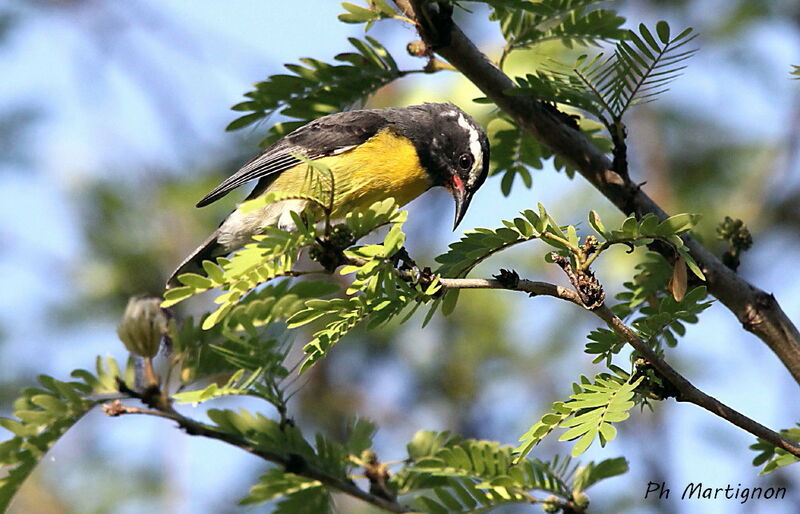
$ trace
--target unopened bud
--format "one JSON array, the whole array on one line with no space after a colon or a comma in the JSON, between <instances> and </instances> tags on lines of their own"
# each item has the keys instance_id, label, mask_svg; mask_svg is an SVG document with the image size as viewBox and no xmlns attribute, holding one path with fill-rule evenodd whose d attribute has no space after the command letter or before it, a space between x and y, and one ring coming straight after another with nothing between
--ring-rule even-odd
<instances>
[{"instance_id":1,"label":"unopened bud","mask_svg":"<svg viewBox=\"0 0 800 514\"><path fill-rule=\"evenodd\" d=\"M418 57L425 57L428 53L428 47L424 42L420 41L413 41L407 44L407 51L411 56Z\"/></svg>"},{"instance_id":2,"label":"unopened bud","mask_svg":"<svg viewBox=\"0 0 800 514\"><path fill-rule=\"evenodd\" d=\"M542 501L541 506L544 512L548 514L556 514L561 510L561 506L557 497L553 496L550 496Z\"/></svg>"},{"instance_id":3,"label":"unopened bud","mask_svg":"<svg viewBox=\"0 0 800 514\"><path fill-rule=\"evenodd\" d=\"M579 492L574 494L573 495L574 503L581 511L585 511L588 507L590 502L589 497L583 492Z\"/></svg>"},{"instance_id":4,"label":"unopened bud","mask_svg":"<svg viewBox=\"0 0 800 514\"><path fill-rule=\"evenodd\" d=\"M154 357L158 351L162 337L167 327L167 313L160 307L161 299L152 297L132 297L129 301L117 330L118 336L128 350L133 354L148 358Z\"/></svg>"}]
</instances>

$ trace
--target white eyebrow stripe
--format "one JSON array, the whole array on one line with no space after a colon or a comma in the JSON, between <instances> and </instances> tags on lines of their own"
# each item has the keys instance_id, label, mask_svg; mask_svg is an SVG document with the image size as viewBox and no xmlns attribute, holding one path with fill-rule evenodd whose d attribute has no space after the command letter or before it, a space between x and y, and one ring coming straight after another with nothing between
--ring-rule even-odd
<instances>
[{"instance_id":1,"label":"white eyebrow stripe","mask_svg":"<svg viewBox=\"0 0 800 514\"><path fill-rule=\"evenodd\" d=\"M479 154L475 161L474 165L470 171L469 180L471 186L476 183L482 171L483 165L483 152L479 149Z\"/></svg>"},{"instance_id":2,"label":"white eyebrow stripe","mask_svg":"<svg viewBox=\"0 0 800 514\"><path fill-rule=\"evenodd\" d=\"M469 185L475 184L482 170L483 160L483 153L480 141L480 133L474 126L467 121L463 114L459 114L458 124L469 131L470 137L470 141L469 145L470 151L474 159L474 163L469 175Z\"/></svg>"}]
</instances>

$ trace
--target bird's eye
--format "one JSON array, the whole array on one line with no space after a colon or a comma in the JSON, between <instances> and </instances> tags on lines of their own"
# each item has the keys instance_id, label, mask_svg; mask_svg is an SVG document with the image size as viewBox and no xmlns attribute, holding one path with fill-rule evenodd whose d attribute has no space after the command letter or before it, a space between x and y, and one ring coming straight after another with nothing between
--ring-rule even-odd
<instances>
[{"instance_id":1,"label":"bird's eye","mask_svg":"<svg viewBox=\"0 0 800 514\"><path fill-rule=\"evenodd\" d=\"M458 162L459 167L464 170L470 170L473 162L472 154L465 153L460 155Z\"/></svg>"}]
</instances>

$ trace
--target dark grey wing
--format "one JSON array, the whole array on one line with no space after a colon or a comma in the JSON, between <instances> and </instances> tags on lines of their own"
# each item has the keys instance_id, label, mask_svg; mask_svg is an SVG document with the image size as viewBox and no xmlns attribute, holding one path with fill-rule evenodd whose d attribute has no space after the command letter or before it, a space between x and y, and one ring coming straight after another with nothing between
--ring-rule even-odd
<instances>
[{"instance_id":1,"label":"dark grey wing","mask_svg":"<svg viewBox=\"0 0 800 514\"><path fill-rule=\"evenodd\" d=\"M296 165L301 162L292 155L299 154L311 159L316 159L345 151L366 141L389 123L379 110L361 110L333 114L313 121L299 128L266 149L206 195L196 206L200 207L210 204L245 183L271 175L275 175Z\"/></svg>"}]
</instances>

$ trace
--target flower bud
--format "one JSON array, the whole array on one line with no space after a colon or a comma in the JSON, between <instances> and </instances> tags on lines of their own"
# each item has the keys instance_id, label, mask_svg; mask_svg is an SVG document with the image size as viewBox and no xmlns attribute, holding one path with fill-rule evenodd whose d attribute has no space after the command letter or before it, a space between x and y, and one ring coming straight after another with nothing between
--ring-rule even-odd
<instances>
[{"instance_id":1,"label":"flower bud","mask_svg":"<svg viewBox=\"0 0 800 514\"><path fill-rule=\"evenodd\" d=\"M162 337L167 327L167 316L164 310L160 307L161 299L152 297L132 297L129 301L117 330L118 336L128 350L133 354L148 358L155 356L158 351Z\"/></svg>"},{"instance_id":2,"label":"flower bud","mask_svg":"<svg viewBox=\"0 0 800 514\"><path fill-rule=\"evenodd\" d=\"M583 492L579 492L577 493L573 493L574 503L581 511L585 511L588 507L590 503L589 497Z\"/></svg>"}]
</instances>

